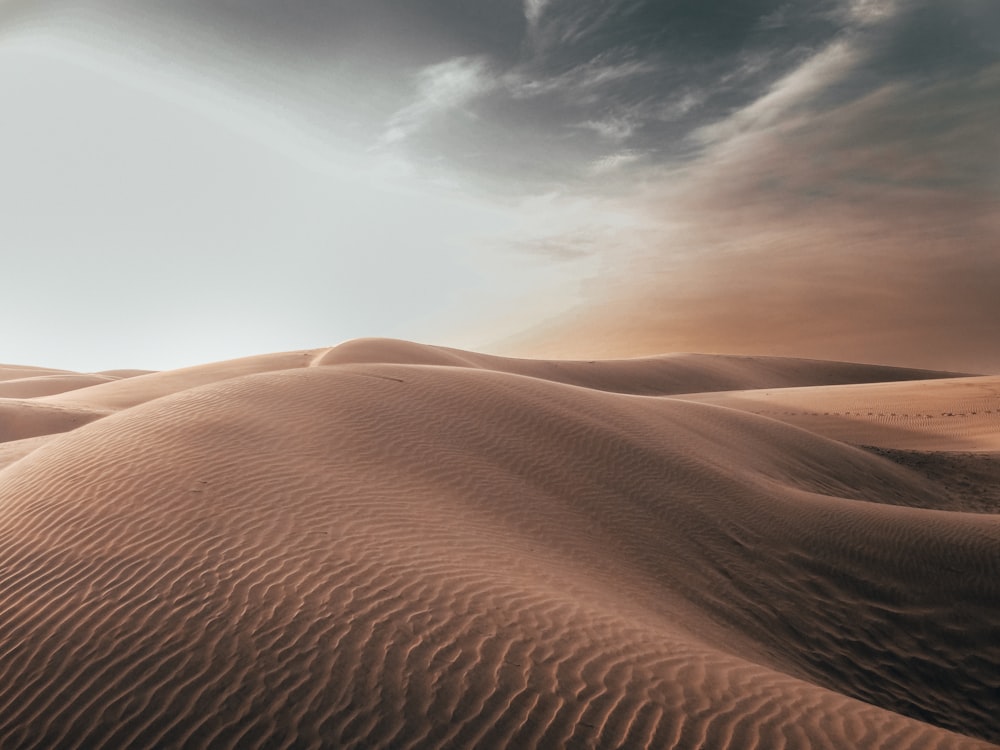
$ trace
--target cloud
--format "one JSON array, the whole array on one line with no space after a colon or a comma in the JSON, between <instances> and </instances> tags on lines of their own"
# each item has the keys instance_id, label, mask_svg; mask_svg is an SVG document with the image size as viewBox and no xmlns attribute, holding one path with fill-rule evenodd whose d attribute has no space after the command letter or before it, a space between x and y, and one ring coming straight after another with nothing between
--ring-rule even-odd
<instances>
[{"instance_id":1,"label":"cloud","mask_svg":"<svg viewBox=\"0 0 1000 750\"><path fill-rule=\"evenodd\" d=\"M594 161L592 165L592 170L595 174L600 175L615 171L634 163L639 162L642 158L642 153L634 150L623 150L602 157Z\"/></svg>"},{"instance_id":2,"label":"cloud","mask_svg":"<svg viewBox=\"0 0 1000 750\"><path fill-rule=\"evenodd\" d=\"M528 253L536 257L540 255L560 261L576 260L596 255L607 248L607 244L601 240L606 239L607 232L602 228L582 227L572 231L550 235L533 240L517 242L515 246L517 250Z\"/></svg>"},{"instance_id":3,"label":"cloud","mask_svg":"<svg viewBox=\"0 0 1000 750\"><path fill-rule=\"evenodd\" d=\"M188 104L316 172L321 152L333 173L342 159L367 166L361 172L380 185L402 183L478 197L498 209L497 244L553 267L574 295L581 267L591 268L587 305L575 314L590 321L561 339L582 343L585 329L613 349L718 348L793 350L821 340L847 355L918 357L920 347L905 327L909 309L927 329L987 333L978 311L989 311L998 226L990 212L1000 189L996 68L1000 55L1000 4L992 0L533 0L470 4L456 0L245 0L48 0L16 5L17 34L30 25L141 61L137 83L144 90L169 68ZM529 232L504 211L526 194L558 196L533 210ZM952 345L941 332L923 348L940 352L971 352L970 338ZM946 300L948 289L962 289L959 299Z\"/></svg>"},{"instance_id":4,"label":"cloud","mask_svg":"<svg viewBox=\"0 0 1000 750\"><path fill-rule=\"evenodd\" d=\"M61 25L104 46L127 45L133 50L148 50L155 61L214 85L257 97L267 109L305 129L354 141L359 150L405 142L408 157L441 173L451 171L467 179L526 184L528 190L546 190L553 181L586 178L612 138L644 151L646 161L671 159L693 148L683 137L693 128L746 104L756 87L768 84L790 64L789 51L828 37L830 23L813 21L813 10L831 0L809 0L793 5L777 0L708 4L643 0L524 0L520 2L473 4L442 0L345 0L333 4L322 0L249 0L237 6L227 0L45 0L65 18ZM780 9L787 33L781 39L760 28L761 17Z\"/></svg>"},{"instance_id":5,"label":"cloud","mask_svg":"<svg viewBox=\"0 0 1000 750\"><path fill-rule=\"evenodd\" d=\"M851 0L847 3L846 14L849 19L865 26L884 22L890 19L896 14L899 4L898 0Z\"/></svg>"},{"instance_id":6,"label":"cloud","mask_svg":"<svg viewBox=\"0 0 1000 750\"><path fill-rule=\"evenodd\" d=\"M624 141L634 132L636 125L634 121L627 117L611 117L601 120L589 120L580 124L579 127L594 131L604 138L613 141Z\"/></svg>"},{"instance_id":7,"label":"cloud","mask_svg":"<svg viewBox=\"0 0 1000 750\"><path fill-rule=\"evenodd\" d=\"M550 0L524 0L524 12L526 20L532 28L537 26L544 12L546 7L550 4Z\"/></svg>"},{"instance_id":8,"label":"cloud","mask_svg":"<svg viewBox=\"0 0 1000 750\"><path fill-rule=\"evenodd\" d=\"M600 93L600 89L619 84L628 79L658 72L658 66L650 62L639 60L614 61L612 53L606 53L587 61L579 64L557 75L541 76L515 71L511 72L504 76L503 82L510 93L516 98L528 98L554 94L580 102L580 97L585 97L587 101L592 101Z\"/></svg>"},{"instance_id":9,"label":"cloud","mask_svg":"<svg viewBox=\"0 0 1000 750\"><path fill-rule=\"evenodd\" d=\"M777 123L814 103L814 99L839 80L847 76L859 62L860 54L848 41L837 40L802 64L796 69L773 84L765 94L726 119L703 126L692 135L703 143L715 143L731 139L745 132L762 129Z\"/></svg>"},{"instance_id":10,"label":"cloud","mask_svg":"<svg viewBox=\"0 0 1000 750\"><path fill-rule=\"evenodd\" d=\"M830 358L1000 373L1000 352L984 342L995 340L1000 311L1000 129L1000 60L976 68L947 66L934 76L885 73L885 28L875 37L849 36L821 49L747 105L699 132L702 151L689 163L662 167L628 198L616 198L654 226L618 239L617 251L585 285L587 302L554 323L507 344L507 351L521 355L626 356L667 351L716 351ZM914 19L894 16L896 34L913 35Z\"/></svg>"},{"instance_id":11,"label":"cloud","mask_svg":"<svg viewBox=\"0 0 1000 750\"><path fill-rule=\"evenodd\" d=\"M458 57L426 67L416 75L416 97L413 102L393 115L382 137L383 143L390 144L403 140L421 128L431 118L460 108L494 88L496 81L485 58L479 57Z\"/></svg>"}]
</instances>

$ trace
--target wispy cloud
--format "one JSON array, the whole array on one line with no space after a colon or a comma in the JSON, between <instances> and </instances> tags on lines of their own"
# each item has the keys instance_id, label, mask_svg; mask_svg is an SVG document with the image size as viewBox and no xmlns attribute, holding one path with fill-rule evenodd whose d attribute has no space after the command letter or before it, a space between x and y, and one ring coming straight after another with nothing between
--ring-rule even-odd
<instances>
[{"instance_id":1,"label":"wispy cloud","mask_svg":"<svg viewBox=\"0 0 1000 750\"><path fill-rule=\"evenodd\" d=\"M382 136L382 143L390 144L402 141L418 130L431 118L460 108L494 88L497 82L486 59L482 57L458 57L423 68L416 76L416 96L414 101L393 115Z\"/></svg>"},{"instance_id":2,"label":"wispy cloud","mask_svg":"<svg viewBox=\"0 0 1000 750\"><path fill-rule=\"evenodd\" d=\"M642 152L634 150L623 150L601 157L593 162L591 168L592 173L596 175L601 175L621 169L629 165L639 162L643 156Z\"/></svg>"},{"instance_id":3,"label":"wispy cloud","mask_svg":"<svg viewBox=\"0 0 1000 750\"><path fill-rule=\"evenodd\" d=\"M846 5L846 13L849 19L864 25L871 25L889 20L896 14L899 4L898 0L850 0Z\"/></svg>"},{"instance_id":4,"label":"wispy cloud","mask_svg":"<svg viewBox=\"0 0 1000 750\"><path fill-rule=\"evenodd\" d=\"M573 45L606 32L609 27L613 27L616 19L626 16L630 5L635 6L634 0L604 0L600 2L584 2L576 3L559 17L553 20L549 33L553 43L564 45Z\"/></svg>"},{"instance_id":5,"label":"wispy cloud","mask_svg":"<svg viewBox=\"0 0 1000 750\"><path fill-rule=\"evenodd\" d=\"M604 119L596 120L590 120L580 123L579 127L585 129L595 132L604 138L609 140L618 142L626 140L634 131L636 127L636 123L632 118L626 117L617 117L613 116Z\"/></svg>"},{"instance_id":6,"label":"wispy cloud","mask_svg":"<svg viewBox=\"0 0 1000 750\"><path fill-rule=\"evenodd\" d=\"M515 70L503 76L503 83L515 98L527 98L553 94L579 101L582 96L585 101L591 101L600 94L601 90L635 77L655 73L659 68L656 63L643 60L626 60L616 61L614 53L604 53L556 75L535 75Z\"/></svg>"},{"instance_id":7,"label":"wispy cloud","mask_svg":"<svg viewBox=\"0 0 1000 750\"><path fill-rule=\"evenodd\" d=\"M772 85L765 94L725 119L703 126L693 134L695 138L707 144L723 142L744 133L769 127L802 110L812 104L818 95L828 90L831 85L848 74L858 63L860 54L848 41L837 40Z\"/></svg>"},{"instance_id":8,"label":"wispy cloud","mask_svg":"<svg viewBox=\"0 0 1000 750\"><path fill-rule=\"evenodd\" d=\"M525 17L530 27L536 27L540 20L545 10L546 6L550 4L551 0L524 0L523 4Z\"/></svg>"}]
</instances>

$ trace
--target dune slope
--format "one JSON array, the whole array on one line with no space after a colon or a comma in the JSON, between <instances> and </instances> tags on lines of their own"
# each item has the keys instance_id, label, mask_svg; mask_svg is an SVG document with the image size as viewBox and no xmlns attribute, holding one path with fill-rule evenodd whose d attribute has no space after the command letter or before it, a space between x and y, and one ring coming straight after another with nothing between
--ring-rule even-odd
<instances>
[{"instance_id":1,"label":"dune slope","mask_svg":"<svg viewBox=\"0 0 1000 750\"><path fill-rule=\"evenodd\" d=\"M35 399L0 398L0 444L40 436L66 432L107 415L107 410L81 405L68 405L48 404Z\"/></svg>"},{"instance_id":2,"label":"dune slope","mask_svg":"<svg viewBox=\"0 0 1000 750\"><path fill-rule=\"evenodd\" d=\"M129 407L46 442L0 472L0 747L536 747L929 748L988 747L999 740L1000 518L939 510L940 485L905 466L774 420L709 404L623 394L477 367L342 362L321 351L304 367L224 378Z\"/></svg>"},{"instance_id":3,"label":"dune slope","mask_svg":"<svg viewBox=\"0 0 1000 750\"><path fill-rule=\"evenodd\" d=\"M875 365L778 357L687 353L604 361L537 360L502 357L390 339L357 339L335 347L315 358L316 365L373 363L418 364L476 368L522 375L600 390L641 395L665 395L765 388L779 388L918 380L953 377L956 373Z\"/></svg>"},{"instance_id":4,"label":"dune slope","mask_svg":"<svg viewBox=\"0 0 1000 750\"><path fill-rule=\"evenodd\" d=\"M218 382L255 373L276 371L309 366L318 353L327 350L306 350L260 355L160 372L143 373L133 376L53 395L38 400L44 403L62 406L86 405L90 407L111 410L125 409L157 398L181 392L200 385Z\"/></svg>"},{"instance_id":5,"label":"dune slope","mask_svg":"<svg viewBox=\"0 0 1000 750\"><path fill-rule=\"evenodd\" d=\"M35 377L42 377L66 375L75 375L71 371L40 367L0 363L0 382Z\"/></svg>"},{"instance_id":6,"label":"dune slope","mask_svg":"<svg viewBox=\"0 0 1000 750\"><path fill-rule=\"evenodd\" d=\"M830 387L803 387L731 391L726 393L704 393L685 395L685 399L738 409L780 420L845 442L876 445L889 448L931 451L1000 451L1000 376L987 376L939 379L914 382L861 383Z\"/></svg>"}]
</instances>

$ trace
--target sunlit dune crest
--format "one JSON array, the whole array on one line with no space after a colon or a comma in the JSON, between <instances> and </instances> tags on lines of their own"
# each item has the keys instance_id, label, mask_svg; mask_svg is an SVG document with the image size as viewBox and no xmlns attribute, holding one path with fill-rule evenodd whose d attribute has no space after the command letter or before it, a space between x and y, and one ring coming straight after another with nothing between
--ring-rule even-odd
<instances>
[{"instance_id":1,"label":"sunlit dune crest","mask_svg":"<svg viewBox=\"0 0 1000 750\"><path fill-rule=\"evenodd\" d=\"M998 377L774 357L681 354L594 362L512 359L392 340L364 339L333 347L265 355L170 371L83 373L0 366L0 457L0 747L731 748L985 748L1000 744L1000 501L983 488L1000 485L1000 381Z\"/></svg>"}]
</instances>

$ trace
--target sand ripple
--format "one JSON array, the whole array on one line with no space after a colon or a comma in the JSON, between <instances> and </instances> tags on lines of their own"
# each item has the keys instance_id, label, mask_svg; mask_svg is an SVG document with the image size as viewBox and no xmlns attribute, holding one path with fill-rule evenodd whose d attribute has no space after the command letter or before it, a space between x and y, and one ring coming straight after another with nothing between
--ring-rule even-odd
<instances>
[{"instance_id":1,"label":"sand ripple","mask_svg":"<svg viewBox=\"0 0 1000 750\"><path fill-rule=\"evenodd\" d=\"M250 374L197 374L197 383L143 402L139 395L183 385L152 374L87 388L111 414L39 445L0 472L0 747L329 747L972 748L1000 741L995 718L1000 711L1000 517L935 509L942 492L933 475L768 418L707 404L638 395L474 366L428 362L359 364L321 351L284 356Z\"/></svg>"}]
</instances>

